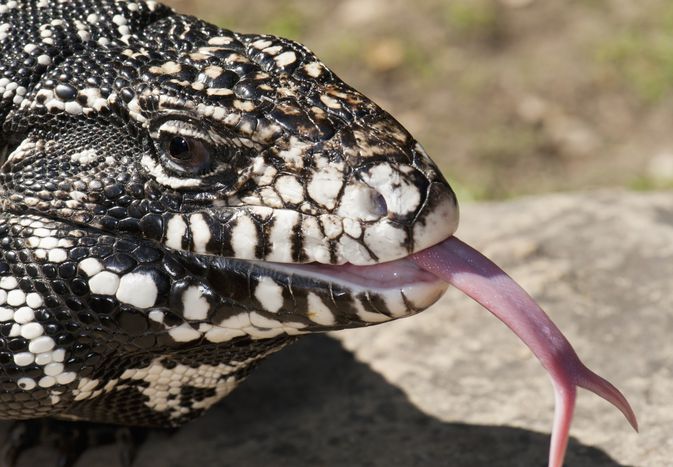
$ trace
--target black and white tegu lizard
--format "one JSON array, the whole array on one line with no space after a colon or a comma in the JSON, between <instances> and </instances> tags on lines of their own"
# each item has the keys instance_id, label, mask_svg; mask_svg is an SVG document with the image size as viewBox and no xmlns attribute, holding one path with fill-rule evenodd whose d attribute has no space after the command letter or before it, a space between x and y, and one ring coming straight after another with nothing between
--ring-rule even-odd
<instances>
[{"instance_id":1,"label":"black and white tegu lizard","mask_svg":"<svg viewBox=\"0 0 673 467\"><path fill-rule=\"evenodd\" d=\"M143 426L178 426L197 416L228 393L264 358L304 334L376 324L414 314L434 303L452 282L506 322L539 358L552 376L558 401L549 465L562 464L576 386L588 388L615 404L635 426L635 418L625 399L613 386L584 367L562 334L530 298L493 264L452 236L459 220L456 200L449 185L418 143L395 119L343 82L301 44L273 36L236 33L175 12L155 1L73 0L2 0L0 7L0 106L2 161L0 172L0 418L17 420L46 417Z\"/></svg>"}]
</instances>

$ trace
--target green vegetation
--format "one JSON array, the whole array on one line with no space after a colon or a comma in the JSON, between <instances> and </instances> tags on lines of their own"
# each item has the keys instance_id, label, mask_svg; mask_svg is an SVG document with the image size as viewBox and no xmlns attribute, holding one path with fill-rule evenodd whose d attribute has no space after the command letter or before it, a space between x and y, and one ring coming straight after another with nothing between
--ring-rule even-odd
<instances>
[{"instance_id":1,"label":"green vegetation","mask_svg":"<svg viewBox=\"0 0 673 467\"><path fill-rule=\"evenodd\" d=\"M492 0L450 0L444 8L444 16L449 30L455 32L458 36L472 38L477 38L490 40L497 39L502 33L504 28L502 11L500 11L499 4Z\"/></svg>"},{"instance_id":2,"label":"green vegetation","mask_svg":"<svg viewBox=\"0 0 673 467\"><path fill-rule=\"evenodd\" d=\"M673 5L668 4L661 7L657 14L651 14L639 21L635 21L624 29L611 36L597 47L597 57L600 63L607 65L607 74L610 79L624 82L641 99L647 103L655 103L668 95L673 88Z\"/></svg>"},{"instance_id":3,"label":"green vegetation","mask_svg":"<svg viewBox=\"0 0 673 467\"><path fill-rule=\"evenodd\" d=\"M283 6L279 8L273 16L264 23L263 30L267 33L298 40L304 35L308 27L309 21L300 9L295 8L290 4L282 4Z\"/></svg>"},{"instance_id":4,"label":"green vegetation","mask_svg":"<svg viewBox=\"0 0 673 467\"><path fill-rule=\"evenodd\" d=\"M521 171L530 171L530 173L540 173L541 168L537 166L553 162L547 156L543 162L539 157L553 155L553 151L541 132L531 126L519 124L494 127L488 131L474 143L473 156L482 167L488 167L488 170L484 170L477 181L478 191L473 189L473 194L476 199L500 199L510 197L515 194L516 190L511 183L511 179ZM534 188L535 184L530 181L526 184L529 188Z\"/></svg>"},{"instance_id":5,"label":"green vegetation","mask_svg":"<svg viewBox=\"0 0 673 467\"><path fill-rule=\"evenodd\" d=\"M668 190L673 189L673 180L666 180L656 179L652 177L644 175L641 175L632 180L628 187L633 190L638 191Z\"/></svg>"}]
</instances>

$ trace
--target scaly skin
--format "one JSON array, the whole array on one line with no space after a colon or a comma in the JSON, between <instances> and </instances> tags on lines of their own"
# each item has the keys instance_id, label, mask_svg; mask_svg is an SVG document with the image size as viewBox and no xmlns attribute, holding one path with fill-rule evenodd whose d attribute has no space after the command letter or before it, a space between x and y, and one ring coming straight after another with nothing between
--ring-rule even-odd
<instances>
[{"instance_id":1,"label":"scaly skin","mask_svg":"<svg viewBox=\"0 0 673 467\"><path fill-rule=\"evenodd\" d=\"M0 280L0 418L20 419L49 416L136 425L175 426L193 418L229 392L258 361L303 333L367 325L415 313L435 302L447 285L406 261L409 279L385 284L376 268L363 280L352 266L337 268L346 276L336 281L330 268L289 269L277 263L371 264L400 259L449 237L457 223L456 201L450 187L416 141L391 116L337 78L302 45L272 36L238 34L180 14L154 2L79 1L67 2L36 0L0 4L0 113L5 159L0 175L2 192Z\"/></svg>"}]
</instances>

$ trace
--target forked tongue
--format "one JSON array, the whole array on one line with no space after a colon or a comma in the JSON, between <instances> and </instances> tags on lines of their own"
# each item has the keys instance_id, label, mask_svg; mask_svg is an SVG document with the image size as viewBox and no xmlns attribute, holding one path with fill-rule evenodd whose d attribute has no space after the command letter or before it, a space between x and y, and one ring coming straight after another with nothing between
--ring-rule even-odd
<instances>
[{"instance_id":1,"label":"forked tongue","mask_svg":"<svg viewBox=\"0 0 673 467\"><path fill-rule=\"evenodd\" d=\"M587 368L580 360L569 342L552 321L524 290L496 265L483 255L455 237L451 237L438 245L414 254L411 258L416 264L457 288L485 307L508 326L530 349L550 374L554 386L556 403L548 467L562 467L575 403L576 387L582 387L607 400L622 412L633 428L637 431L637 422L634 413L625 397L610 383Z\"/></svg>"}]
</instances>

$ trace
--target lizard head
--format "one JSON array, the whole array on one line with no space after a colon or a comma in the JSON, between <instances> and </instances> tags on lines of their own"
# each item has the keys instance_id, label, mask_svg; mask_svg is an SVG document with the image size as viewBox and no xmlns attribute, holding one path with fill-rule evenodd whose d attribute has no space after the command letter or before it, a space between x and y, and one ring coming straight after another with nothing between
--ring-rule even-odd
<instances>
[{"instance_id":1,"label":"lizard head","mask_svg":"<svg viewBox=\"0 0 673 467\"><path fill-rule=\"evenodd\" d=\"M197 280L193 297L213 296L209 309L220 307L222 298L236 302L243 317L229 317L234 334L265 337L285 331L296 332L359 326L417 313L439 299L447 285L408 260L408 256L450 237L457 225L458 213L455 196L445 179L414 138L390 115L339 79L307 49L296 42L271 36L237 34L188 17L172 15L143 29L131 40L102 40L99 32L92 30L90 38L102 46L76 53L48 71L10 116L6 134L21 135L3 167L1 177L8 210L37 213L118 236L155 243L187 265L207 265L209 277ZM37 45L28 52L39 57L43 52ZM241 323L245 324L258 334L241 331ZM249 326L250 315L260 326ZM148 309L157 303L148 299Z\"/></svg>"}]
</instances>

